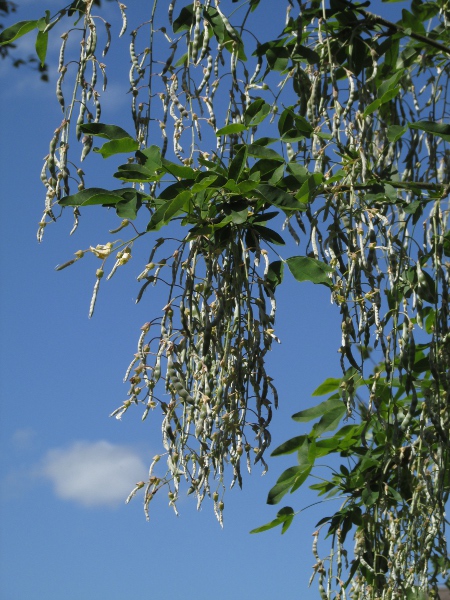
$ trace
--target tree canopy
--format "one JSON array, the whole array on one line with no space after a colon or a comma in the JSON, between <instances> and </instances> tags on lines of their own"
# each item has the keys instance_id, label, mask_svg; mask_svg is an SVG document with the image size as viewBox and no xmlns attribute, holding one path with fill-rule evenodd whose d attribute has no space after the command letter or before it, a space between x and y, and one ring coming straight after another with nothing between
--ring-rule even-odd
<instances>
[{"instance_id":1,"label":"tree canopy","mask_svg":"<svg viewBox=\"0 0 450 600\"><path fill-rule=\"evenodd\" d=\"M0 32L0 45L9 48L21 35L35 34L38 60L45 65L48 40L55 25L66 21L57 68L56 96L61 109L41 173L46 202L38 233L40 242L47 227L72 211L75 227L95 204L117 212L118 224L110 239L77 252L60 270L92 253L99 261L89 313L92 317L100 287L124 267L138 244L148 246L148 259L138 276L140 301L153 285L167 287L167 302L141 328L135 353L124 377L130 384L127 400L111 414L118 418L137 406L144 420L161 418L162 448L150 467L149 480L139 482L128 498L143 492L146 515L155 494L166 493L175 512L183 481L199 505L209 496L220 524L223 519L225 487L242 482L241 470L259 462L265 470L273 410L280 400L265 359L276 341L276 299L285 274L328 288L341 330L340 358L341 378L326 378L313 395L327 399L292 416L299 423L314 422L310 430L284 442L272 455L296 454L296 464L282 473L267 499L273 505L308 482L319 496L341 498L340 508L318 522L313 544L314 572L321 598L382 599L435 597L448 566L445 507L449 494L450 406L449 255L450 127L448 97L450 65L449 7L443 0L403 2L392 20L386 2L369 13L370 4L339 0L286 3L285 21L279 32L262 27L266 2L157 2L139 12L139 22L129 23L126 5L118 3L119 33L104 19L100 2L77 0L52 14L48 10L40 20L22 21ZM103 122L101 99L108 91L108 51L117 34L129 37L129 76L122 89L130 96L131 113L127 126ZM113 164L109 189L87 186L89 153L96 152ZM284 534L297 513L285 505L272 521L253 532L280 526ZM340 466L311 484L322 458L335 457ZM322 531L331 543L326 557L318 553L318 540ZM289 250L288 236L298 247L293 256Z\"/></svg>"}]
</instances>

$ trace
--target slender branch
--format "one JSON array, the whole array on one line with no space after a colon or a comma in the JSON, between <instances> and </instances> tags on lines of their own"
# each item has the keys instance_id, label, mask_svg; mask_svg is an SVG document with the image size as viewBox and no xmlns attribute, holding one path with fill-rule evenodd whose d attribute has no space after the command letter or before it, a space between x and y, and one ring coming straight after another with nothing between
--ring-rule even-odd
<instances>
[{"instance_id":1,"label":"slender branch","mask_svg":"<svg viewBox=\"0 0 450 600\"><path fill-rule=\"evenodd\" d=\"M450 55L450 48L426 36L413 32L409 32L401 25L392 22L380 16L365 10L355 5L348 0L341 0L342 3L364 16L367 20L392 29L406 36L433 47L449 55Z\"/></svg>"}]
</instances>

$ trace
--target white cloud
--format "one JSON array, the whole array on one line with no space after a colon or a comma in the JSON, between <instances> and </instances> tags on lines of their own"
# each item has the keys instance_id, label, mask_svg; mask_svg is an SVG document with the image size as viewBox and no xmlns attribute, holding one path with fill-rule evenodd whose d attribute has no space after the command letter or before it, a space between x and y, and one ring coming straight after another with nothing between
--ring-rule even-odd
<instances>
[{"instance_id":1,"label":"white cloud","mask_svg":"<svg viewBox=\"0 0 450 600\"><path fill-rule=\"evenodd\" d=\"M101 506L115 507L124 502L134 485L146 477L146 467L143 461L135 451L129 447L113 444L106 441L91 442L79 441L66 448L58 448L50 450L44 459L39 474L51 481L57 496L65 500L71 500L86 507Z\"/></svg>"}]
</instances>

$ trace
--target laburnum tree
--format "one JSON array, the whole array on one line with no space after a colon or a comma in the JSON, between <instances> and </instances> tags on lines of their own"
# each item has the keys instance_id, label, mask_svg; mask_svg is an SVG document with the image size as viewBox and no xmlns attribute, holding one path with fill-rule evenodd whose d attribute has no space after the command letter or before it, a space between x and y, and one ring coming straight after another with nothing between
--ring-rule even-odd
<instances>
[{"instance_id":1,"label":"laburnum tree","mask_svg":"<svg viewBox=\"0 0 450 600\"><path fill-rule=\"evenodd\" d=\"M148 259L138 273L139 302L153 285L166 287L168 302L141 327L134 356L126 372L128 399L112 414L120 417L129 410L142 410L142 419L162 420L161 453L153 460L148 481L139 482L128 498L142 493L146 515L154 494L166 494L174 511L184 483L199 505L209 497L222 524L225 486L242 482L241 470L259 462L265 470L270 437L269 425L279 398L265 361L276 338L276 300L286 269L300 282L309 281L328 288L342 335L339 358L342 377L326 379L313 395L327 399L292 416L298 423L314 422L309 432L287 440L272 455L294 454L296 464L282 473L267 500L274 505L306 483L321 496L340 496L340 508L320 521L314 533L315 578L321 599L435 599L448 566L445 509L450 487L450 425L449 234L450 143L450 7L447 1L404 0L392 21L389 3L379 4L341 0L270 2L264 0L169 2L155 0L138 9L140 21L129 23L126 5L117 3L118 25L104 19L104 3L77 0L37 20L23 20L1 31L0 42L6 49L24 34L35 35L37 56L43 66L49 37L65 23L58 63L49 69L57 72L55 126L41 172L46 204L37 235L40 242L47 227L72 211L75 231L81 214L89 218L90 206L99 205L117 212L118 223L109 240L79 251L60 270L93 253L99 260L90 310L92 316L99 289L128 263L137 244L148 248ZM108 49L117 36L129 36L129 76L122 86L131 103L128 128L103 122L101 100L107 93ZM124 163L112 171L110 188L89 187L89 153L98 151L104 159L122 154ZM257 31L275 6L286 15L280 30L261 40ZM279 525L286 532L296 513L287 505L257 533ZM334 457L331 474L312 480L318 458ZM298 246L294 255L286 255L288 237Z\"/></svg>"}]
</instances>

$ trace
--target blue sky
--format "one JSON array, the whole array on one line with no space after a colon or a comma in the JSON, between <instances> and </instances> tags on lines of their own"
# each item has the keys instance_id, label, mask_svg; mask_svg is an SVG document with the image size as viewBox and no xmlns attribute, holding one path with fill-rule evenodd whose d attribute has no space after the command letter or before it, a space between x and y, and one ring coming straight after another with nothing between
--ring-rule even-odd
<instances>
[{"instance_id":1,"label":"blue sky","mask_svg":"<svg viewBox=\"0 0 450 600\"><path fill-rule=\"evenodd\" d=\"M93 255L59 273L53 267L71 258L74 251L109 240L108 230L117 225L117 217L98 208L84 215L77 234L69 238L70 218L47 229L42 245L36 242L36 229L42 213L43 188L38 177L53 129L59 124L58 105L54 95L55 74L47 85L25 67L13 70L5 60L0 66L1 138L1 275L0 320L2 339L0 360L2 409L0 432L1 521L0 536L0 597L5 600L90 600L141 597L159 599L181 595L187 600L228 599L318 598L315 586L307 587L314 559L310 550L315 523L336 507L321 503L300 514L284 537L276 530L253 536L248 531L274 518L277 509L265 505L266 495L283 469L294 464L295 457L270 459L268 474L262 478L258 466L244 481L244 489L226 492L225 529L220 528L208 501L198 513L192 498L182 500L178 519L163 497L152 502L150 523L145 522L140 495L127 505L123 502L137 480L145 480L149 463L159 449L160 429L157 414L142 424L140 412L130 412L120 421L107 417L125 399L127 388L121 381L134 350L141 325L157 314L165 301L156 287L137 307L134 302L139 286L136 280L143 264L138 255L101 290L93 320L87 317L97 263ZM272 421L273 448L290 437L306 432L306 426L292 422L289 415L315 403L310 394L327 377L338 376L339 314L324 287L298 283L287 277L279 293L276 332L282 342L269 356L269 369L278 387L280 406ZM128 98L113 93L110 100L105 95L103 123L128 119ZM96 185L110 185L110 167L97 155L84 170L95 169ZM38 16L52 3L21 2L17 20ZM316 501L316 496L306 488L285 501L297 510ZM23 54L33 53L33 39L25 37L20 45ZM120 89L115 70L110 69L110 89ZM59 38L49 50L49 62L54 64ZM116 69L128 69L126 59Z\"/></svg>"}]
</instances>

